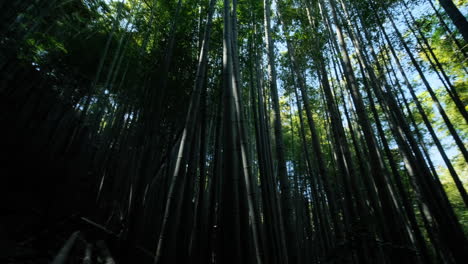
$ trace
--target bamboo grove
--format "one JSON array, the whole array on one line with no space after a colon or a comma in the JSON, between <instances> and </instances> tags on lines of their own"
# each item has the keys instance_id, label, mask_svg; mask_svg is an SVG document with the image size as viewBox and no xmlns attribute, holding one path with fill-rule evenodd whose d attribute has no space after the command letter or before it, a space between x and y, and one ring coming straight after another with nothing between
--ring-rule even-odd
<instances>
[{"instance_id":1,"label":"bamboo grove","mask_svg":"<svg viewBox=\"0 0 468 264\"><path fill-rule=\"evenodd\" d=\"M0 118L2 125L2 191L7 203L23 204L22 215L31 214L29 227L12 227L10 243L35 246L42 239L27 239L71 216L84 219L105 232L116 263L465 263L468 258L468 193L468 23L464 15L468 9L467 0L116 0L14 0L0 2ZM81 254L91 256L97 246L92 237ZM64 237L49 250L58 251ZM20 159L21 165L9 164Z\"/></svg>"}]
</instances>

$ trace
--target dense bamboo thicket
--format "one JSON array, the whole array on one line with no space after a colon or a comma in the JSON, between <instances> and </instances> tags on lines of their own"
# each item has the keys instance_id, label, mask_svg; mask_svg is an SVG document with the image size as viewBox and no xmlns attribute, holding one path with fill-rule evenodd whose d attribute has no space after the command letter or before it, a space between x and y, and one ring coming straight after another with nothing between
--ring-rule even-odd
<instances>
[{"instance_id":1,"label":"dense bamboo thicket","mask_svg":"<svg viewBox=\"0 0 468 264\"><path fill-rule=\"evenodd\" d=\"M1 185L0 263L246 263L284 264L309 263L466 263L468 259L468 150L468 0L36 0L0 1L0 163Z\"/></svg>"}]
</instances>

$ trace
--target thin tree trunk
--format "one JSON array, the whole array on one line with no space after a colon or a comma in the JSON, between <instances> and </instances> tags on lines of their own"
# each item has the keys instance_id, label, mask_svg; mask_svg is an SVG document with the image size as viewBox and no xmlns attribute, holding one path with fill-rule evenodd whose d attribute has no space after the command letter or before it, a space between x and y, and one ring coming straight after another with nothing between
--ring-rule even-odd
<instances>
[{"instance_id":1,"label":"thin tree trunk","mask_svg":"<svg viewBox=\"0 0 468 264\"><path fill-rule=\"evenodd\" d=\"M452 0L439 0L440 5L442 6L447 14L453 22L459 31L462 35L466 43L467 42L468 44L468 21L460 11L455 5Z\"/></svg>"},{"instance_id":2,"label":"thin tree trunk","mask_svg":"<svg viewBox=\"0 0 468 264\"><path fill-rule=\"evenodd\" d=\"M291 190L287 172L285 156L281 117L281 111L279 103L279 95L277 85L277 75L275 63L274 45L271 34L270 0L264 0L264 19L265 41L267 50L268 62L268 71L270 79L270 92L273 105L274 117L273 119L277 165L278 166L277 173L280 182L282 217L285 221L286 233L286 240L291 243L287 243L288 256L289 263L297 263L297 248L292 218L293 212L291 196Z\"/></svg>"}]
</instances>

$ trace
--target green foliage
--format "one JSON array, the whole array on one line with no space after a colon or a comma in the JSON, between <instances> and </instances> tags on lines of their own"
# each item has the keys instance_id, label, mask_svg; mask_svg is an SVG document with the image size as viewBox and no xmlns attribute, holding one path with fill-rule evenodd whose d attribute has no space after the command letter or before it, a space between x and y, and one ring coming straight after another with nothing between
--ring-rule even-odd
<instances>
[{"instance_id":1,"label":"green foliage","mask_svg":"<svg viewBox=\"0 0 468 264\"><path fill-rule=\"evenodd\" d=\"M452 179L449 172L446 168L439 168L440 172L440 179L443 186L459 220L464 229L465 232L468 236L468 212L464 203L455 184ZM454 167L457 172L461 177L462 182L465 189L468 189L468 177L466 177L468 174L468 164L464 160L463 156L459 153L451 160Z\"/></svg>"},{"instance_id":2,"label":"green foliage","mask_svg":"<svg viewBox=\"0 0 468 264\"><path fill-rule=\"evenodd\" d=\"M454 125L460 133L461 138L468 141L468 125L460 113L455 104L451 98L445 90L440 89L438 94L442 100L446 107L445 109L447 114ZM465 109L468 109L468 79L463 80L459 80L454 83L455 88L461 100L465 105Z\"/></svg>"},{"instance_id":3,"label":"green foliage","mask_svg":"<svg viewBox=\"0 0 468 264\"><path fill-rule=\"evenodd\" d=\"M457 0L453 2L459 7L462 7L468 5L468 0Z\"/></svg>"}]
</instances>

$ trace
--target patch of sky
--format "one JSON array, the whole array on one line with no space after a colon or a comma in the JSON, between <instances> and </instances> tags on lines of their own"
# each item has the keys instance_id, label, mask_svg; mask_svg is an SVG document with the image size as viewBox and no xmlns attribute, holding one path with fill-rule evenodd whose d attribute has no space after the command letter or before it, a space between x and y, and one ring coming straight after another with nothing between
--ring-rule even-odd
<instances>
[{"instance_id":1,"label":"patch of sky","mask_svg":"<svg viewBox=\"0 0 468 264\"><path fill-rule=\"evenodd\" d=\"M427 90L421 84L421 78L408 58L403 49L397 48L397 52L402 62L406 74L415 86L418 94ZM446 152L450 159L457 155L458 150L454 143L454 141L450 136L446 136L444 130L436 129L437 136L446 147ZM420 18L428 14L432 14L433 10L427 2L423 1L417 5L413 6L410 11L416 19ZM443 85L436 73L427 69L424 74L433 89L437 89ZM437 148L434 146L429 148L429 154L436 167L445 167L445 164ZM408 28L404 21L404 16L410 20L408 13L401 12L394 17L399 31L403 33L408 32ZM275 43L275 48L281 56L287 53L286 43L282 40L277 40ZM285 95L285 83L278 77L278 91L281 97ZM318 87L317 78L311 74L306 75L308 85L312 83L314 87ZM272 19L277 19L276 14L276 2L272 0ZM384 26L387 32L395 32L390 24L386 23ZM468 6L459 8L465 16L468 12ZM435 107L432 109L437 119L442 119ZM416 43L414 36L408 33L408 38L414 43ZM279 36L283 36L283 29L279 26L278 31ZM397 77L401 83L403 79L402 74L398 72ZM277 66L279 77L284 69ZM405 97L412 98L407 90L405 90ZM354 47L348 38L347 43L348 47ZM396 143L393 141L391 148L397 148ZM264 63L266 66L268 59L264 57ZM344 125L347 126L346 120L343 118ZM378 51L381 47L373 46ZM418 52L413 52L414 55L419 56ZM332 54L328 54L324 50L326 57ZM296 111L295 105L291 108ZM418 111L415 109L410 109L414 112ZM431 137L428 133L425 137ZM332 77L333 73L328 75ZM349 101L345 103L351 104Z\"/></svg>"},{"instance_id":2,"label":"patch of sky","mask_svg":"<svg viewBox=\"0 0 468 264\"><path fill-rule=\"evenodd\" d=\"M441 141L446 146L446 153L449 159L453 159L455 155L459 152L452 137L450 136L446 136L445 132L440 129L436 129L436 133ZM416 19L422 18L428 14L434 13L432 8L428 2L424 1L412 9L407 11L411 12ZM444 162L440 153L435 146L429 148L429 154L436 167L446 167ZM436 74L432 71L424 71L425 74L428 81L433 89L437 89L444 86L443 84ZM411 70L411 68L407 68L409 75L415 81L420 81L420 77L415 70ZM399 23L398 27L401 32L404 32L408 30L407 26L404 25L404 23ZM436 114L436 118L442 119L434 103L432 111ZM466 16L468 12L468 6L460 7L460 11ZM419 94L426 91L425 87L420 87ZM436 7L440 12L444 12L437 3L436 2ZM400 15L400 20L403 20L402 15ZM429 134L425 136L430 137Z\"/></svg>"}]
</instances>

